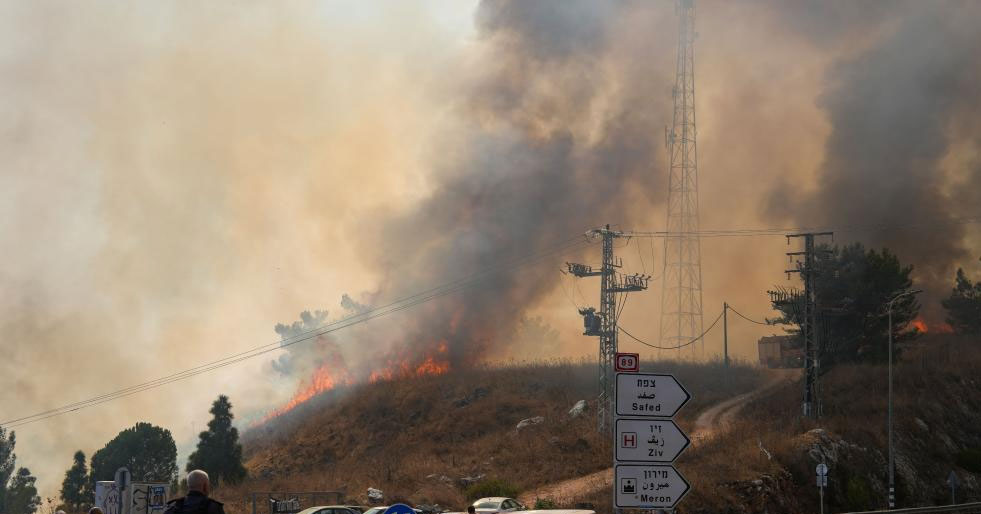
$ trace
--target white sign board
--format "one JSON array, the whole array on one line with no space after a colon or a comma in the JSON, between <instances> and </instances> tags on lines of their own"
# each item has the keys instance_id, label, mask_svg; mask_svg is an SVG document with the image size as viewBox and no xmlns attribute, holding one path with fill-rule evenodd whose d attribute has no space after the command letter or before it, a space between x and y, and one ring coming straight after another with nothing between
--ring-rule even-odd
<instances>
[{"instance_id":1,"label":"white sign board","mask_svg":"<svg viewBox=\"0 0 981 514\"><path fill-rule=\"evenodd\" d=\"M690 395L672 375L643 373L617 374L616 405L616 414L620 416L637 416L672 417L690 399Z\"/></svg>"},{"instance_id":2,"label":"white sign board","mask_svg":"<svg viewBox=\"0 0 981 514\"><path fill-rule=\"evenodd\" d=\"M689 446L690 440L672 420L618 418L616 422L616 432L617 438L615 458L617 462L673 462L679 454Z\"/></svg>"},{"instance_id":3,"label":"white sign board","mask_svg":"<svg viewBox=\"0 0 981 514\"><path fill-rule=\"evenodd\" d=\"M816 467L816 474L819 476L824 476L828 474L828 468L826 464L824 463L819 463Z\"/></svg>"},{"instance_id":4,"label":"white sign board","mask_svg":"<svg viewBox=\"0 0 981 514\"><path fill-rule=\"evenodd\" d=\"M681 474L670 465L638 465L622 464L615 467L614 487L615 507L620 508L653 509L672 509L677 505L691 487Z\"/></svg>"},{"instance_id":5,"label":"white sign board","mask_svg":"<svg viewBox=\"0 0 981 514\"><path fill-rule=\"evenodd\" d=\"M94 506L102 508L105 514L162 514L166 508L166 502L169 497L169 486L164 484L131 483L123 492L124 496L124 512L119 512L119 497L120 491L115 481L97 481L96 485Z\"/></svg>"}]
</instances>

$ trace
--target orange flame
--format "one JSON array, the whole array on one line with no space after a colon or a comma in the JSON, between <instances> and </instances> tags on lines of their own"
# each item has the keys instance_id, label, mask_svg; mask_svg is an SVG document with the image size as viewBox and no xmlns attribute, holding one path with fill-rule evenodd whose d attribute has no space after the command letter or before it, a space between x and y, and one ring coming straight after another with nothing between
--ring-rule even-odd
<instances>
[{"instance_id":1,"label":"orange flame","mask_svg":"<svg viewBox=\"0 0 981 514\"><path fill-rule=\"evenodd\" d=\"M911 322L913 329L921 333L928 333L929 329L926 323L922 319L918 318Z\"/></svg>"},{"instance_id":2,"label":"orange flame","mask_svg":"<svg viewBox=\"0 0 981 514\"><path fill-rule=\"evenodd\" d=\"M345 368L334 369L335 374L332 374L332 366L325 364L315 370L313 375L306 386L297 391L291 399L286 404L266 415L258 424L262 424L271 419L286 413L320 393L333 389L340 385L350 385L351 383Z\"/></svg>"}]
</instances>

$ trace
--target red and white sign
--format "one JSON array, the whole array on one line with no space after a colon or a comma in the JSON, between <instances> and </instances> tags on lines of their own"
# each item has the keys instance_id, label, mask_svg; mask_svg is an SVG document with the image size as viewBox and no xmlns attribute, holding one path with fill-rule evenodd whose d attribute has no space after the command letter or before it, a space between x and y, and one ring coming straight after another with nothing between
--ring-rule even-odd
<instances>
[{"instance_id":1,"label":"red and white sign","mask_svg":"<svg viewBox=\"0 0 981 514\"><path fill-rule=\"evenodd\" d=\"M623 432L622 435L622 442L621 447L626 448L632 449L637 447L637 432Z\"/></svg>"},{"instance_id":2,"label":"red and white sign","mask_svg":"<svg viewBox=\"0 0 981 514\"><path fill-rule=\"evenodd\" d=\"M635 372L639 371L639 354L635 353L616 353L615 358L615 372Z\"/></svg>"}]
</instances>

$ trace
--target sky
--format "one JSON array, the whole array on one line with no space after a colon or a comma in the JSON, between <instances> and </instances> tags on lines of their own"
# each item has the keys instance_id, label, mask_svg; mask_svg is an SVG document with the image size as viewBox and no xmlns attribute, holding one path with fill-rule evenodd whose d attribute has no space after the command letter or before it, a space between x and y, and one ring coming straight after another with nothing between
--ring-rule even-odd
<instances>
[{"instance_id":1,"label":"sky","mask_svg":"<svg viewBox=\"0 0 981 514\"><path fill-rule=\"evenodd\" d=\"M303 310L327 309L332 320L344 313L342 294L369 306L437 285L608 222L632 230L661 230L666 190L664 127L669 125L677 29L673 2L328 2L90 3L2 1L0 12L0 243L5 265L0 270L0 418L9 420L148 380L276 340L275 324L295 322ZM885 4L703 1L697 10L696 77L701 226L710 230L942 221L920 230L881 234L844 231L837 240L889 246L914 265L933 296L923 299L929 315L957 265L978 276L978 227L949 221L976 215L981 148L977 89L981 71L973 56L980 10L969 2ZM597 246L514 273L456 298L464 310L428 307L330 337L349 362L368 368L379 354L427 332L447 330L455 363L595 355L595 339L582 336L577 307L596 303L598 285L559 274L563 260L599 261ZM18 463L36 473L43 496L55 496L75 449L90 455L123 429L144 420L172 430L183 460L208 420L207 408L218 394L228 394L243 425L289 400L309 369L283 374L273 354L98 406L16 428ZM781 237L703 239L702 262L706 327L726 301L756 320L771 315L763 291L787 282L785 252L798 249ZM656 339L660 289L655 279L649 292L630 296L620 324L641 338ZM541 316L559 335L560 344L544 354L526 344L499 344L519 318ZM633 239L616 248L627 269L658 277L663 260L660 241ZM730 319L729 349L738 358L754 360L758 337L778 331ZM713 332L704 345L705 358L719 355L722 334ZM621 339L623 350L646 349Z\"/></svg>"}]
</instances>

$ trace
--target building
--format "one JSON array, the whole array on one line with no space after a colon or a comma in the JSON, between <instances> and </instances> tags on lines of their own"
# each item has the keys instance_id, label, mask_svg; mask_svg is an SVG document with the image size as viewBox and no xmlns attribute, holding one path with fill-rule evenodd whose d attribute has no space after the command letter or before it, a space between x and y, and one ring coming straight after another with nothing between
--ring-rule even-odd
<instances>
[{"instance_id":1,"label":"building","mask_svg":"<svg viewBox=\"0 0 981 514\"><path fill-rule=\"evenodd\" d=\"M798 368L803 366L803 351L801 347L799 335L775 335L762 337L758 342L759 360L761 365L770 368Z\"/></svg>"}]
</instances>

